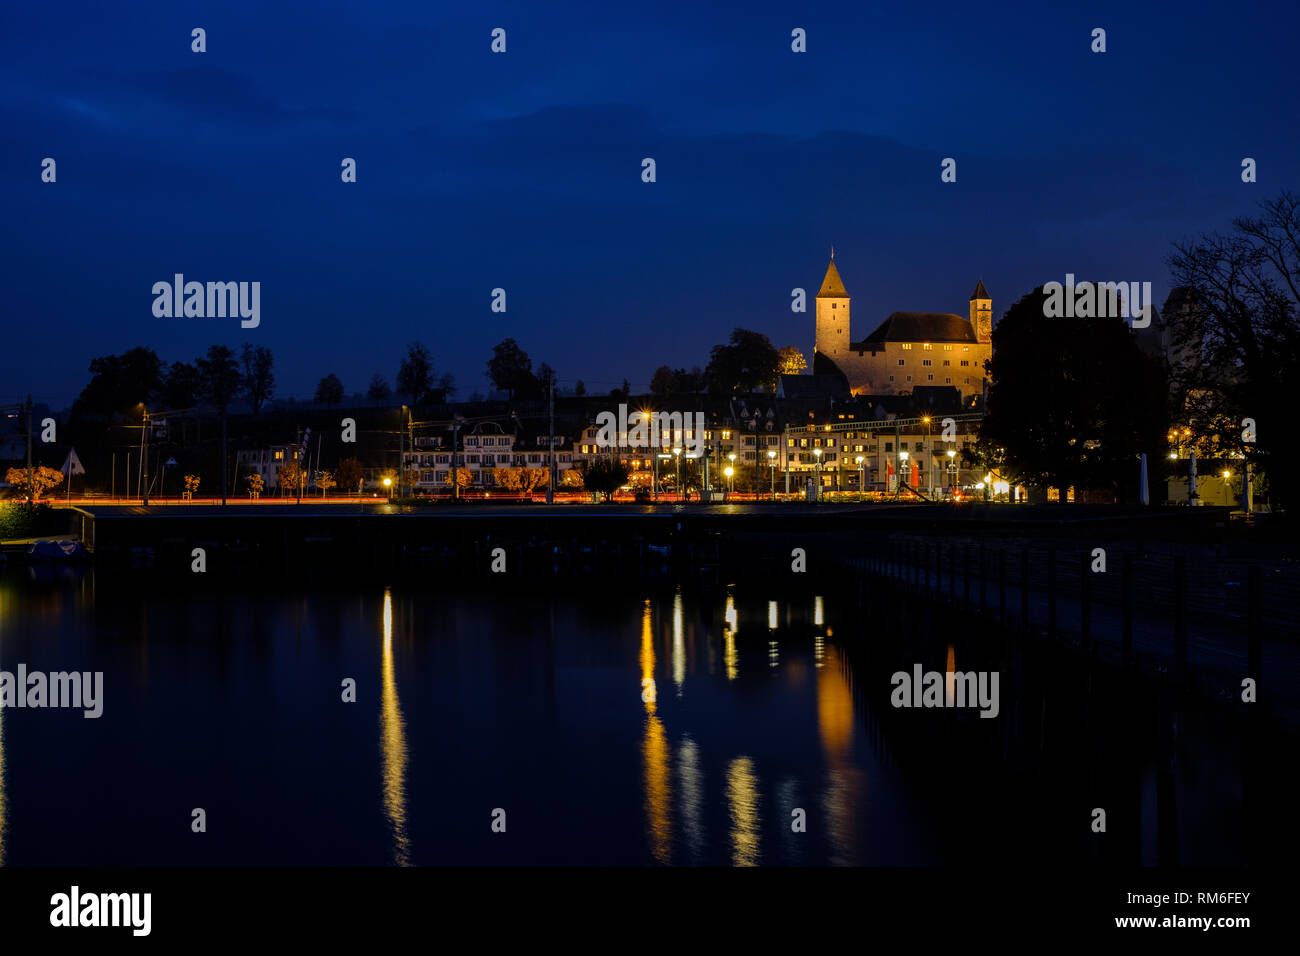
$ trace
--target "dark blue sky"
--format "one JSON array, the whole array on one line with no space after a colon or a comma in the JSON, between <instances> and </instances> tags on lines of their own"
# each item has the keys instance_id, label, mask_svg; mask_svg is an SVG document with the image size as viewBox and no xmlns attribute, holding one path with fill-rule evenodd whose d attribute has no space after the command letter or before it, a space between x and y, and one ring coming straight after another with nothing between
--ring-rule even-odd
<instances>
[{"instance_id":1,"label":"dark blue sky","mask_svg":"<svg viewBox=\"0 0 1300 956\"><path fill-rule=\"evenodd\" d=\"M998 314L1035 285L1073 274L1111 281L1152 281L1163 303L1170 241L1218 228L1300 178L1296 53L1300 16L1292 4L1196 3L1055 5L942 3L502 4L186 3L7 4L0 33L0 194L4 288L0 402L31 392L57 407L76 398L92 357L148 344L166 360L191 360L214 342L267 344L276 355L279 394L306 396L329 371L359 391L378 370L392 380L407 341L422 339L465 396L480 388L491 346L507 336L591 391L647 382L655 366L706 364L708 350L741 324L812 353L812 314L790 313L791 288L818 288L832 240L853 304L855 338L897 309L965 313L968 294L982 276ZM261 281L261 327L243 331L236 319L154 318L151 286L179 271L189 279ZM1242 157L1259 161L1259 183L1240 182ZM958 183L940 183L940 160L958 159ZM358 183L340 183L342 157L357 158ZM190 29L205 27L209 52L190 53ZM507 29L508 53L489 52L491 29ZM1106 28L1108 53L1090 53L1090 31ZM792 28L808 30L808 53L790 52ZM39 181L43 157L57 159L58 183ZM507 289L509 312L490 312L490 291ZM644 156L657 159L658 183L640 182Z\"/></svg>"}]
</instances>

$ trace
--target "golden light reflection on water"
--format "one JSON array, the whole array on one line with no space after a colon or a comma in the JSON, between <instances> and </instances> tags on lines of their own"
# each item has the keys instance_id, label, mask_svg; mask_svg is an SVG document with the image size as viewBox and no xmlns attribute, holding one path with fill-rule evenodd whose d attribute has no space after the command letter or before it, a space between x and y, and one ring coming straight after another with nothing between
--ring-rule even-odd
<instances>
[{"instance_id":1,"label":"golden light reflection on water","mask_svg":"<svg viewBox=\"0 0 1300 956\"><path fill-rule=\"evenodd\" d=\"M955 692L955 652L954 645L950 643L947 648L947 655L945 677L945 701L953 701Z\"/></svg>"},{"instance_id":2,"label":"golden light reflection on water","mask_svg":"<svg viewBox=\"0 0 1300 956\"><path fill-rule=\"evenodd\" d=\"M863 776L853 763L854 706L852 690L837 648L832 644L824 649L825 665L817 671L818 728L827 767L826 784L822 802L835 852L831 862L838 865L852 865L857 861L852 858L852 847L856 846L856 821L862 805L864 786Z\"/></svg>"},{"instance_id":3,"label":"golden light reflection on water","mask_svg":"<svg viewBox=\"0 0 1300 956\"><path fill-rule=\"evenodd\" d=\"M647 714L642 745L645 786L645 810L652 854L661 863L670 863L672 835L670 811L670 755L666 731L662 722L656 714L655 671L651 602L646 599L643 609L640 655L642 698Z\"/></svg>"},{"instance_id":4,"label":"golden light reflection on water","mask_svg":"<svg viewBox=\"0 0 1300 956\"><path fill-rule=\"evenodd\" d=\"M737 614L732 596L727 595L724 615L724 662L728 679L734 681L738 675L738 655L735 640L737 625Z\"/></svg>"},{"instance_id":5,"label":"golden light reflection on water","mask_svg":"<svg viewBox=\"0 0 1300 956\"><path fill-rule=\"evenodd\" d=\"M748 757L741 756L733 759L727 768L727 797L730 814L730 834L732 846L732 863L736 866L757 866L760 854L760 816L758 782L753 763Z\"/></svg>"},{"instance_id":6,"label":"golden light reflection on water","mask_svg":"<svg viewBox=\"0 0 1300 956\"><path fill-rule=\"evenodd\" d=\"M386 589L384 594L383 613L383 647L381 661L381 746L383 762L384 792L384 805L393 833L395 863L400 866L410 866L410 845L406 828L407 815L406 810L405 775L408 758L403 718L397 691L392 643L393 633L392 600L391 592Z\"/></svg>"}]
</instances>

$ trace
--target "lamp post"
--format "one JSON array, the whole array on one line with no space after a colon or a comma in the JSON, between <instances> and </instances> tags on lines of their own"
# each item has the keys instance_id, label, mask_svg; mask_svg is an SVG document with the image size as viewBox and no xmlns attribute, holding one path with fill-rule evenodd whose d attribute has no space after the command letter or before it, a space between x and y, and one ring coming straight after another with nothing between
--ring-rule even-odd
<instances>
[{"instance_id":1,"label":"lamp post","mask_svg":"<svg viewBox=\"0 0 1300 956\"><path fill-rule=\"evenodd\" d=\"M899 464L898 471L898 478L899 486L896 492L896 498L897 493L906 482L904 478L904 470L907 466L909 455L907 451L900 450L898 453Z\"/></svg>"},{"instance_id":2,"label":"lamp post","mask_svg":"<svg viewBox=\"0 0 1300 956\"><path fill-rule=\"evenodd\" d=\"M769 450L767 454L769 458L771 478L771 496L773 501L775 501L775 461L778 454L773 450Z\"/></svg>"},{"instance_id":3,"label":"lamp post","mask_svg":"<svg viewBox=\"0 0 1300 956\"><path fill-rule=\"evenodd\" d=\"M734 492L734 479L736 454L732 452L728 454L729 466L726 471L726 473L729 479L729 491Z\"/></svg>"},{"instance_id":4,"label":"lamp post","mask_svg":"<svg viewBox=\"0 0 1300 956\"><path fill-rule=\"evenodd\" d=\"M675 460L675 488L676 500L680 502L682 500L681 487L680 458L683 449L679 446L676 446L671 449Z\"/></svg>"},{"instance_id":5,"label":"lamp post","mask_svg":"<svg viewBox=\"0 0 1300 956\"><path fill-rule=\"evenodd\" d=\"M927 469L927 482L929 491L933 496L933 487L934 483L933 479L934 461L933 449L930 445L930 426L931 418L925 415L922 420L926 427L926 440L925 447L930 453L931 463L931 467Z\"/></svg>"},{"instance_id":6,"label":"lamp post","mask_svg":"<svg viewBox=\"0 0 1300 956\"><path fill-rule=\"evenodd\" d=\"M452 433L453 440L451 454L451 474L453 489L453 500L459 501L459 470L457 464L458 433L461 427L461 423L458 417L453 423L449 425L449 429Z\"/></svg>"},{"instance_id":7,"label":"lamp post","mask_svg":"<svg viewBox=\"0 0 1300 956\"><path fill-rule=\"evenodd\" d=\"M861 496L865 493L864 470L864 460L863 456L856 456L856 464L858 465L859 475L859 492Z\"/></svg>"},{"instance_id":8,"label":"lamp post","mask_svg":"<svg viewBox=\"0 0 1300 956\"><path fill-rule=\"evenodd\" d=\"M392 482L391 478L386 477L383 479L383 483L388 493L389 501L392 497Z\"/></svg>"},{"instance_id":9,"label":"lamp post","mask_svg":"<svg viewBox=\"0 0 1300 956\"><path fill-rule=\"evenodd\" d=\"M952 449L947 451L949 480L948 482L950 494L957 484L956 477L956 472L955 459L956 451Z\"/></svg>"},{"instance_id":10,"label":"lamp post","mask_svg":"<svg viewBox=\"0 0 1300 956\"><path fill-rule=\"evenodd\" d=\"M729 465L724 470L724 475L727 477L729 486L729 493L734 491L734 483L732 480L734 473L734 468Z\"/></svg>"}]
</instances>

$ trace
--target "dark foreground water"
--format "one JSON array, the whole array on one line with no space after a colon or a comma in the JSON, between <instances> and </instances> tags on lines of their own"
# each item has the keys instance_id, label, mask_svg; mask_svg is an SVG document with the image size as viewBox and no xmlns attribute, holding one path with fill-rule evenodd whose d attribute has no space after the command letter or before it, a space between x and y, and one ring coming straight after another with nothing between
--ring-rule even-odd
<instances>
[{"instance_id":1,"label":"dark foreground water","mask_svg":"<svg viewBox=\"0 0 1300 956\"><path fill-rule=\"evenodd\" d=\"M854 646L886 641L881 613L835 591L784 596L733 589L703 595L660 587L644 593L595 580L562 583L553 595L498 589L448 595L421 584L215 587L187 593L160 579L97 580L92 570L37 578L21 569L0 575L0 670L104 672L103 716L87 720L77 710L0 710L0 862L11 864L924 864L989 861L1034 851L1087 859L1113 855L1088 828L1092 807L1105 803L1135 861L1240 865L1252 855L1243 817L1249 805L1236 738L1205 715L1180 715L1177 735L1164 732L1172 716L1156 705L1116 718L1097 714L1038 663L1017 683L1004 678L1000 718L882 710L889 679ZM934 634L940 670L966 654L961 637ZM191 831L194 809L206 811L206 833ZM355 681L355 703L342 700L348 679Z\"/></svg>"}]
</instances>

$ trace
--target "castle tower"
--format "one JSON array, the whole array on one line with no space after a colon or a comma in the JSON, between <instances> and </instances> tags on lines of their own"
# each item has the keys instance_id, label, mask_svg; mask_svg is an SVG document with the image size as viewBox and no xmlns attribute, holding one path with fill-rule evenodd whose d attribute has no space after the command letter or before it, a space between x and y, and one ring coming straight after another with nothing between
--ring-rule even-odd
<instances>
[{"instance_id":1,"label":"castle tower","mask_svg":"<svg viewBox=\"0 0 1300 956\"><path fill-rule=\"evenodd\" d=\"M834 251L832 247L830 262L816 300L815 352L820 353L837 362L848 355L850 341L850 298L840 277L834 261Z\"/></svg>"},{"instance_id":2,"label":"castle tower","mask_svg":"<svg viewBox=\"0 0 1300 956\"><path fill-rule=\"evenodd\" d=\"M969 302L971 328L975 331L977 341L982 344L990 344L992 320L991 299L981 280L979 280Z\"/></svg>"}]
</instances>

